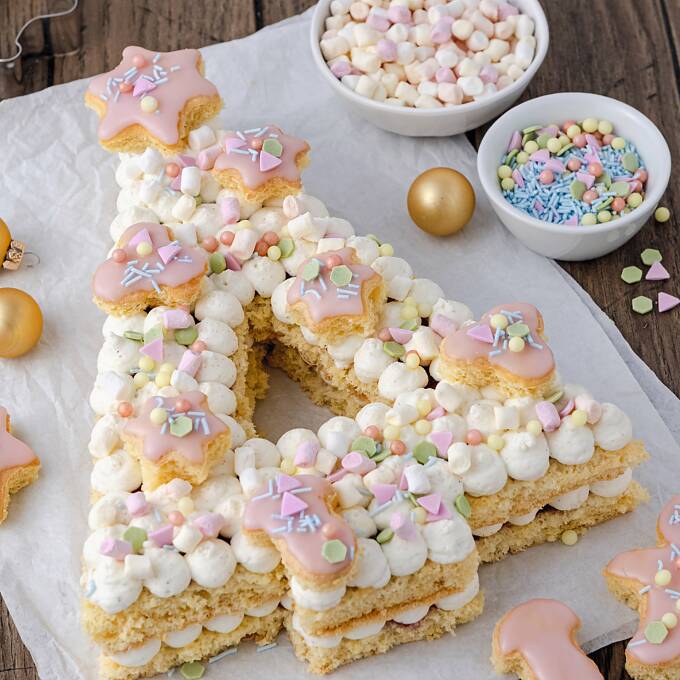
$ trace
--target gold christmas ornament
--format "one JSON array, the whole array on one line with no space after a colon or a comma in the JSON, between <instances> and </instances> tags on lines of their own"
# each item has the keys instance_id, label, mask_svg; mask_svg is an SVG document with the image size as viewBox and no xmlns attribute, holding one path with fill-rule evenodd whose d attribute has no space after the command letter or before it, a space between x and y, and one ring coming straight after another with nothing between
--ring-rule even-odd
<instances>
[{"instance_id":1,"label":"gold christmas ornament","mask_svg":"<svg viewBox=\"0 0 680 680\"><path fill-rule=\"evenodd\" d=\"M20 241L13 239L8 227L4 221L0 218L0 263L3 268L10 270L17 270L21 264L23 258L26 251L26 244Z\"/></svg>"},{"instance_id":2,"label":"gold christmas ornament","mask_svg":"<svg viewBox=\"0 0 680 680\"><path fill-rule=\"evenodd\" d=\"M473 188L465 176L455 170L445 167L436 167L421 173L412 183L407 196L408 211L412 219L419 228L428 233L439 236L446 236L460 231L471 218L475 208L475 196Z\"/></svg>"},{"instance_id":3,"label":"gold christmas ornament","mask_svg":"<svg viewBox=\"0 0 680 680\"><path fill-rule=\"evenodd\" d=\"M25 354L35 346L41 336L43 324L43 318L39 305L31 296L20 290L13 288L0 288L0 358L13 358Z\"/></svg>"}]
</instances>

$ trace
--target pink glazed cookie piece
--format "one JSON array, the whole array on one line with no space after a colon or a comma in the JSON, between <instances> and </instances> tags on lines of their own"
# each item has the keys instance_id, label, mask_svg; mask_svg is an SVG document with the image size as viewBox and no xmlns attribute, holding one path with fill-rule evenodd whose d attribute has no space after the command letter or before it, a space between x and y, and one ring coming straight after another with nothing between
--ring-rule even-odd
<instances>
[{"instance_id":1,"label":"pink glazed cookie piece","mask_svg":"<svg viewBox=\"0 0 680 680\"><path fill-rule=\"evenodd\" d=\"M31 483L37 478L40 467L40 461L34 452L23 442L13 436L10 429L10 417L6 409L0 405L0 525L7 516L10 496Z\"/></svg>"},{"instance_id":2,"label":"pink glazed cookie piece","mask_svg":"<svg viewBox=\"0 0 680 680\"><path fill-rule=\"evenodd\" d=\"M672 497L661 509L657 522L657 547L633 550L620 554L610 561L604 570L607 585L616 598L640 612L639 628L626 648L626 669L633 678L680 678L680 628L677 624L680 617L678 606L680 599L680 567L677 562L680 556L680 498L680 494Z\"/></svg>"},{"instance_id":3,"label":"pink glazed cookie piece","mask_svg":"<svg viewBox=\"0 0 680 680\"><path fill-rule=\"evenodd\" d=\"M121 434L126 451L140 462L144 490L149 491L176 478L184 479L193 485L201 484L207 477L212 467L221 462L230 445L231 435L226 425L209 410L206 396L199 391L183 392L180 397L150 397L124 425Z\"/></svg>"},{"instance_id":4,"label":"pink glazed cookie piece","mask_svg":"<svg viewBox=\"0 0 680 680\"><path fill-rule=\"evenodd\" d=\"M156 147L167 156L186 149L189 132L213 117L221 110L221 99L214 85L203 76L203 63L199 50L187 49L164 53L150 51L135 45L124 48L121 63L110 72L96 76L91 80L85 95L86 105L96 111L100 117L98 134L101 145L109 151L141 153L148 146Z\"/></svg>"},{"instance_id":5,"label":"pink glazed cookie piece","mask_svg":"<svg viewBox=\"0 0 680 680\"><path fill-rule=\"evenodd\" d=\"M328 251L303 261L287 294L287 308L291 317L297 324L305 326L322 338L339 338L352 334L359 334L367 337L375 332L379 319L380 311L385 299L385 290L382 277L369 266L359 263L352 248L347 247L336 251Z\"/></svg>"},{"instance_id":6,"label":"pink glazed cookie piece","mask_svg":"<svg viewBox=\"0 0 680 680\"><path fill-rule=\"evenodd\" d=\"M537 308L532 305L520 302L500 304L483 315L479 321L465 325L449 334L443 340L440 348L442 377L449 382L461 382L477 388L493 385L508 396L530 395L539 398L549 397L554 383L555 371L554 357L543 335L543 319Z\"/></svg>"},{"instance_id":7,"label":"pink glazed cookie piece","mask_svg":"<svg viewBox=\"0 0 680 680\"><path fill-rule=\"evenodd\" d=\"M280 198L299 193L302 187L301 172L307 164L309 145L303 140L284 133L277 127L272 125L266 125L261 127L225 133L220 141L221 152L214 161L214 165L210 166L210 161L205 169L212 169L220 185L242 196L245 200L262 203L266 200Z\"/></svg>"},{"instance_id":8,"label":"pink glazed cookie piece","mask_svg":"<svg viewBox=\"0 0 680 680\"><path fill-rule=\"evenodd\" d=\"M498 673L515 673L522 680L604 680L594 662L585 655L576 641L576 633L580 625L580 620L570 608L561 602L550 599L534 599L517 606L504 615L495 627L492 646L492 662Z\"/></svg>"},{"instance_id":9,"label":"pink glazed cookie piece","mask_svg":"<svg viewBox=\"0 0 680 680\"><path fill-rule=\"evenodd\" d=\"M138 223L131 226L123 233L110 257L97 268L93 278L93 300L105 312L116 316L129 315L140 312L150 306L166 305L173 307L193 304L200 292L201 281L206 271L207 255L202 248L181 246L178 241L172 241L165 226L154 223Z\"/></svg>"}]
</instances>

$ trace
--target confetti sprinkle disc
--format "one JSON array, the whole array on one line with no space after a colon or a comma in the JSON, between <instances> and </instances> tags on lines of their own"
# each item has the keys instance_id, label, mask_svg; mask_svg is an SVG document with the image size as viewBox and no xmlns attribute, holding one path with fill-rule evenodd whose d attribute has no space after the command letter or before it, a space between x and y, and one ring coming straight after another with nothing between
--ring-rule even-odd
<instances>
[{"instance_id":1,"label":"confetti sprinkle disc","mask_svg":"<svg viewBox=\"0 0 680 680\"><path fill-rule=\"evenodd\" d=\"M641 314L646 314L652 311L653 305L652 300L645 296L638 296L632 299L632 308L636 313Z\"/></svg>"},{"instance_id":2,"label":"confetti sprinkle disc","mask_svg":"<svg viewBox=\"0 0 680 680\"><path fill-rule=\"evenodd\" d=\"M662 260L662 256L659 250L655 249L647 248L641 253L641 257L642 261L645 265L650 266L655 262L659 262Z\"/></svg>"},{"instance_id":3,"label":"confetti sprinkle disc","mask_svg":"<svg viewBox=\"0 0 680 680\"><path fill-rule=\"evenodd\" d=\"M468 518L471 516L472 512L470 504L468 500L464 494L460 494L455 501L455 506L457 510L464 518Z\"/></svg>"},{"instance_id":4,"label":"confetti sprinkle disc","mask_svg":"<svg viewBox=\"0 0 680 680\"><path fill-rule=\"evenodd\" d=\"M647 641L652 644L660 644L664 641L668 634L668 629L662 621L652 621L645 627L644 636Z\"/></svg>"},{"instance_id":5,"label":"confetti sprinkle disc","mask_svg":"<svg viewBox=\"0 0 680 680\"><path fill-rule=\"evenodd\" d=\"M332 564L341 562L346 559L347 552L347 548L343 542L337 539L333 539L325 542L322 548L322 555L326 561Z\"/></svg>"},{"instance_id":6,"label":"confetti sprinkle disc","mask_svg":"<svg viewBox=\"0 0 680 680\"><path fill-rule=\"evenodd\" d=\"M180 668L180 673L185 680L198 680L203 677L205 670L204 666L197 661L184 663Z\"/></svg>"},{"instance_id":7,"label":"confetti sprinkle disc","mask_svg":"<svg viewBox=\"0 0 680 680\"><path fill-rule=\"evenodd\" d=\"M170 426L170 433L174 436L179 437L183 437L191 433L194 425L190 417L182 415L175 419Z\"/></svg>"},{"instance_id":8,"label":"confetti sprinkle disc","mask_svg":"<svg viewBox=\"0 0 680 680\"><path fill-rule=\"evenodd\" d=\"M428 461L429 458L437 455L437 450L434 444L430 442L426 441L422 441L416 445L413 451L414 456L419 463L424 464Z\"/></svg>"},{"instance_id":9,"label":"confetti sprinkle disc","mask_svg":"<svg viewBox=\"0 0 680 680\"><path fill-rule=\"evenodd\" d=\"M621 273L621 279L628 284L636 283L641 281L643 272L639 267L635 266L628 266L623 269Z\"/></svg>"},{"instance_id":10,"label":"confetti sprinkle disc","mask_svg":"<svg viewBox=\"0 0 680 680\"><path fill-rule=\"evenodd\" d=\"M319 262L315 259L314 259L307 262L303 267L301 273L302 278L306 281L311 281L317 278L320 271L320 267Z\"/></svg>"},{"instance_id":11,"label":"confetti sprinkle disc","mask_svg":"<svg viewBox=\"0 0 680 680\"><path fill-rule=\"evenodd\" d=\"M331 272L330 277L331 282L339 288L344 286L350 283L352 279L352 273L350 269L345 265L340 265L333 268Z\"/></svg>"}]
</instances>

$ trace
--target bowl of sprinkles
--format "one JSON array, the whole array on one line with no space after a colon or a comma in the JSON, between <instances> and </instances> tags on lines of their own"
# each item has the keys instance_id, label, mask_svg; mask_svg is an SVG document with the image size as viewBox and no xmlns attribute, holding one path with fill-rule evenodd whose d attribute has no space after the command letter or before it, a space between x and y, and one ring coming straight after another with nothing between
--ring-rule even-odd
<instances>
[{"instance_id":1,"label":"bowl of sprinkles","mask_svg":"<svg viewBox=\"0 0 680 680\"><path fill-rule=\"evenodd\" d=\"M560 93L527 101L506 113L489 129L479 148L478 167L481 181L496 213L508 229L531 249L546 256L566 260L587 260L609 253L622 245L638 231L654 211L668 183L670 172L670 153L664 138L654 124L639 111L614 99L587 93Z\"/></svg>"}]
</instances>

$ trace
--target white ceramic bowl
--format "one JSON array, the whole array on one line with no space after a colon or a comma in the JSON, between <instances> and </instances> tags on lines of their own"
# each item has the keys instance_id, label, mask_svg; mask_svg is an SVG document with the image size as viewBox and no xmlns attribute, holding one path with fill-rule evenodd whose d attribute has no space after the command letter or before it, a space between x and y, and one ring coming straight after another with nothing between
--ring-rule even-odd
<instances>
[{"instance_id":1,"label":"white ceramic bowl","mask_svg":"<svg viewBox=\"0 0 680 680\"><path fill-rule=\"evenodd\" d=\"M548 257L572 261L587 260L607 254L621 246L636 234L654 211L668 184L671 167L671 159L668 145L657 127L645 116L631 106L614 99L591 93L559 93L529 100L510 110L494 123L484 137L479 148L477 166L482 186L499 218L512 233L532 250ZM645 201L638 208L612 222L590 226L553 225L534 218L510 204L502 194L497 176L497 169L512 132L536 124L561 123L570 119L581 120L586 117L594 117L612 122L615 133L629 140L635 145L648 172Z\"/></svg>"},{"instance_id":2,"label":"white ceramic bowl","mask_svg":"<svg viewBox=\"0 0 680 680\"><path fill-rule=\"evenodd\" d=\"M349 110L363 117L379 127L389 131L408 136L445 136L462 133L482 125L509 108L520 96L528 85L543 61L548 50L549 36L547 20L538 0L511 0L513 4L534 20L537 44L535 58L522 76L510 86L482 100L447 108L429 109L417 109L409 107L399 107L372 100L357 94L341 83L331 72L321 52L320 37L325 29L325 20L330 14L329 8L331 0L319 0L312 18L310 39L313 58L322 76Z\"/></svg>"}]
</instances>

